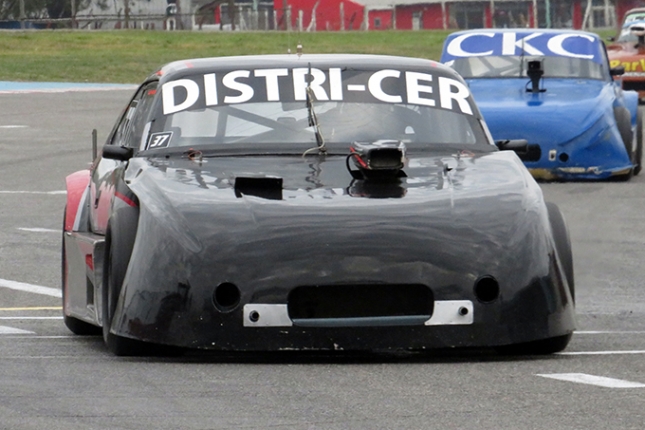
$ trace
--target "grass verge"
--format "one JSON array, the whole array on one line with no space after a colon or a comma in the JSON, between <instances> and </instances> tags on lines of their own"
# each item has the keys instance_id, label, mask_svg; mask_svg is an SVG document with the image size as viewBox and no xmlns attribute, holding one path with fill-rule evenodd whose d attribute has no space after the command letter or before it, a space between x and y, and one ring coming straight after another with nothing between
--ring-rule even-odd
<instances>
[{"instance_id":1,"label":"grass verge","mask_svg":"<svg viewBox=\"0 0 645 430\"><path fill-rule=\"evenodd\" d=\"M301 42L305 53L365 53L410 56L439 60L443 42L449 31L439 31L321 32L316 33L276 32L212 32L180 31L174 32L129 30L105 31L36 30L32 31L0 31L0 81L79 82L110 83L138 83L162 64L179 59L216 56L286 53L288 49L295 53L297 44Z\"/></svg>"}]
</instances>

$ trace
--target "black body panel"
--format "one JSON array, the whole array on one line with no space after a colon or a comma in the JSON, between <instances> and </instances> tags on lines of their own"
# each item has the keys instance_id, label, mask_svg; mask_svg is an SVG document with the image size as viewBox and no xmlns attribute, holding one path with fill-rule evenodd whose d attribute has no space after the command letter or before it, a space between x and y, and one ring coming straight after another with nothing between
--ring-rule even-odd
<instances>
[{"instance_id":1,"label":"black body panel","mask_svg":"<svg viewBox=\"0 0 645 430\"><path fill-rule=\"evenodd\" d=\"M497 150L464 80L451 69L430 60L368 55L282 55L185 60L167 64L140 86L118 121L105 146L114 147L97 158L89 172L70 174L65 229L64 287L67 294L63 315L101 327L109 349L117 355L134 354L137 345L147 343L199 349L258 351L297 349L383 351L465 347L494 347L535 342L544 354L563 349L575 327L572 274L570 254L570 243L554 234L540 188L515 152ZM558 235L567 233L563 222Z\"/></svg>"},{"instance_id":2,"label":"black body panel","mask_svg":"<svg viewBox=\"0 0 645 430\"><path fill-rule=\"evenodd\" d=\"M372 195L352 196L348 191L356 187L342 157L249 157L204 159L201 163L184 159L133 159L125 176L142 204L138 234L113 329L119 335L160 343L201 348L256 350L295 348L350 349L424 348L454 346L488 346L524 342L567 334L575 328L571 297L557 259L541 192L513 153L496 152L465 158L447 154L410 154L405 177L394 184L401 189L399 198L379 198L381 187L389 196L392 182L372 184ZM472 325L427 327L417 320L403 327L383 321L370 328L345 321L352 329L328 327L244 327L244 304L289 304L289 295L303 286L329 287L331 293L341 286L374 285L375 293L382 285L411 284L426 286L435 300L472 300L475 318ZM282 199L244 195L235 189L235 178L250 175L283 179ZM212 301L217 285L232 284L241 292L237 305L223 311ZM475 282L485 275L498 281L501 292L496 300L482 304L475 295Z\"/></svg>"}]
</instances>

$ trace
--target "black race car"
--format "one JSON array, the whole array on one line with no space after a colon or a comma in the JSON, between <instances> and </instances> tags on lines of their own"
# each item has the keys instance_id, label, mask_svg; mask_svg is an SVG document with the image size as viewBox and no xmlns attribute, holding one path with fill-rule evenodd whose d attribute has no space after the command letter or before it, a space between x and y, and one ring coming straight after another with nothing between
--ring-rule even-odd
<instances>
[{"instance_id":1,"label":"black race car","mask_svg":"<svg viewBox=\"0 0 645 430\"><path fill-rule=\"evenodd\" d=\"M102 334L109 349L118 356L193 349L252 351L306 350L409 351L461 347L492 347L507 353L551 353L565 349L575 328L573 262L566 224L557 206L544 202L542 192L513 150L527 149L524 141L494 143L463 79L451 69L433 61L399 57L360 55L302 55L195 59L170 63L151 75L135 93L90 169L69 175L63 237L63 310L66 326L76 334Z\"/></svg>"}]
</instances>

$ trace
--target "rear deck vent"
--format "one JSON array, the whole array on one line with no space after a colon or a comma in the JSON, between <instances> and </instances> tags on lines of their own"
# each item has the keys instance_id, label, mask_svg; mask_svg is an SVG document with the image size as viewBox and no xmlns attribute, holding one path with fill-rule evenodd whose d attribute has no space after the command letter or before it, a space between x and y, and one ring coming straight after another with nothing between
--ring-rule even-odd
<instances>
[{"instance_id":1,"label":"rear deck vent","mask_svg":"<svg viewBox=\"0 0 645 430\"><path fill-rule=\"evenodd\" d=\"M236 177L234 188L236 197L240 198L245 195L247 195L274 200L282 200L282 195L283 179L276 177Z\"/></svg>"}]
</instances>

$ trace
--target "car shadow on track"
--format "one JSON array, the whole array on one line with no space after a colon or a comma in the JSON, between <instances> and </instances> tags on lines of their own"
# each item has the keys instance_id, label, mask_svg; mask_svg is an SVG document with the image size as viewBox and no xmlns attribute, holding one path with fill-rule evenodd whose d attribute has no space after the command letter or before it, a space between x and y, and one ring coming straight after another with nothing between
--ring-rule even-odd
<instances>
[{"instance_id":1,"label":"car shadow on track","mask_svg":"<svg viewBox=\"0 0 645 430\"><path fill-rule=\"evenodd\" d=\"M317 351L290 351L268 352L246 351L242 352L232 351L201 351L197 350L177 351L170 355L158 355L123 357L118 357L111 354L101 342L82 344L94 353L108 356L116 360L123 361L156 363L217 364L332 364L344 364L348 365L357 364L410 363L469 363L492 362L532 361L543 360L564 360L571 357L556 354L546 355L507 355L501 354L492 349L443 349L419 352L415 351L411 352Z\"/></svg>"}]
</instances>

